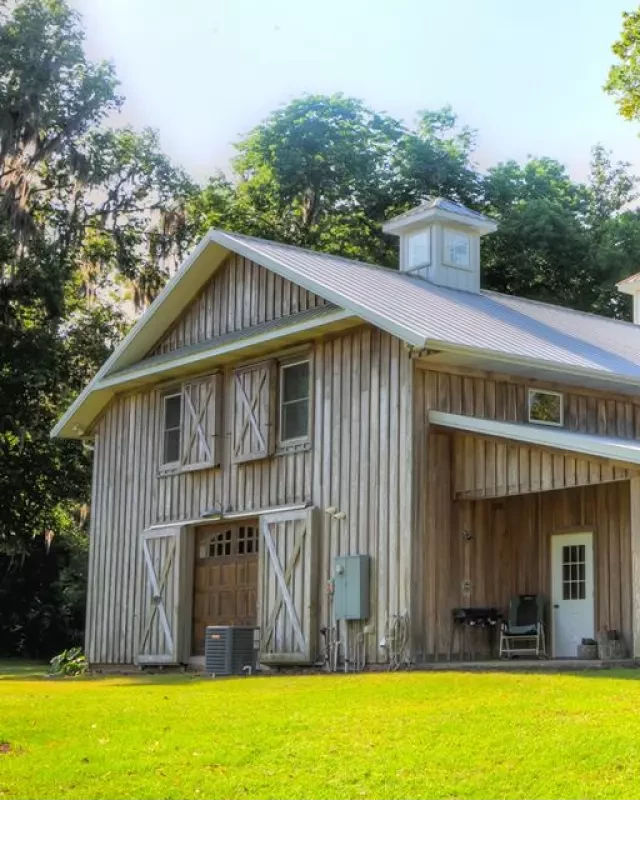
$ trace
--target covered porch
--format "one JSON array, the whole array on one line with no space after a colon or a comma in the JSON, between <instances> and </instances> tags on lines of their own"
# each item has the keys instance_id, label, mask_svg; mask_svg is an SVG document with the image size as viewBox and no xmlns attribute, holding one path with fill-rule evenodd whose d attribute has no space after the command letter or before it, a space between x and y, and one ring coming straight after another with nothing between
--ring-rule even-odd
<instances>
[{"instance_id":1,"label":"covered porch","mask_svg":"<svg viewBox=\"0 0 640 853\"><path fill-rule=\"evenodd\" d=\"M478 628L454 629L452 613L457 608L494 608L506 617L511 597L525 594L545 596L546 655L552 660L577 658L581 637L597 639L601 632L616 632L621 642L621 658L630 659L638 655L634 610L633 555L637 547L640 512L640 444L633 441L431 411L427 453L428 461L425 503L425 561L422 590L425 662L479 663L497 660L499 623L494 631Z\"/></svg>"}]
</instances>

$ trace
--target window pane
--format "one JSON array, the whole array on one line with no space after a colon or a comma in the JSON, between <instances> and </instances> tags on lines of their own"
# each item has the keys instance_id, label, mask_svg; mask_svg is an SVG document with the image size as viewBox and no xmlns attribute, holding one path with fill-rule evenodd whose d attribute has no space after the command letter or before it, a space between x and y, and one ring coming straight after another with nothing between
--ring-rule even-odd
<instances>
[{"instance_id":1,"label":"window pane","mask_svg":"<svg viewBox=\"0 0 640 853\"><path fill-rule=\"evenodd\" d=\"M309 362L303 362L283 368L282 374L283 388L282 399L284 403L309 397Z\"/></svg>"},{"instance_id":2,"label":"window pane","mask_svg":"<svg viewBox=\"0 0 640 853\"><path fill-rule=\"evenodd\" d=\"M180 428L165 431L164 438L163 463L166 464L180 461Z\"/></svg>"},{"instance_id":3,"label":"window pane","mask_svg":"<svg viewBox=\"0 0 640 853\"><path fill-rule=\"evenodd\" d=\"M181 421L181 399L180 395L172 395L164 398L164 428L167 429L179 428Z\"/></svg>"},{"instance_id":4,"label":"window pane","mask_svg":"<svg viewBox=\"0 0 640 853\"><path fill-rule=\"evenodd\" d=\"M562 395L543 392L531 391L529 397L529 420L538 421L558 425L562 424Z\"/></svg>"},{"instance_id":5,"label":"window pane","mask_svg":"<svg viewBox=\"0 0 640 853\"><path fill-rule=\"evenodd\" d=\"M430 231L426 230L412 235L407 238L407 266L410 270L423 266L427 266L430 262Z\"/></svg>"},{"instance_id":6,"label":"window pane","mask_svg":"<svg viewBox=\"0 0 640 853\"><path fill-rule=\"evenodd\" d=\"M309 407L307 399L302 401L283 405L282 414L282 439L286 441L291 439L304 437L308 436Z\"/></svg>"},{"instance_id":7,"label":"window pane","mask_svg":"<svg viewBox=\"0 0 640 853\"><path fill-rule=\"evenodd\" d=\"M453 265L466 267L470 266L470 239L468 235L462 232L446 229L444 233L445 241L445 254L444 258L445 262Z\"/></svg>"}]
</instances>

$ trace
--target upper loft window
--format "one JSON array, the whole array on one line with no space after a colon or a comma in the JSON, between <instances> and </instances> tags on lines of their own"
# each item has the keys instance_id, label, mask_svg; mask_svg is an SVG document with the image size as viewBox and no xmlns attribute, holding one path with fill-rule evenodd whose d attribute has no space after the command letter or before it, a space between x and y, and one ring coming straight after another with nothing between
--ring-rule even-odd
<instances>
[{"instance_id":1,"label":"upper loft window","mask_svg":"<svg viewBox=\"0 0 640 853\"><path fill-rule=\"evenodd\" d=\"M443 262L448 265L466 269L471 268L471 243L470 236L465 232L453 229L445 228L444 231L443 254Z\"/></svg>"},{"instance_id":2,"label":"upper loft window","mask_svg":"<svg viewBox=\"0 0 640 853\"><path fill-rule=\"evenodd\" d=\"M310 363L307 359L299 362L283 364L280 369L280 443L285 443L301 441L309 438L310 406Z\"/></svg>"},{"instance_id":3,"label":"upper loft window","mask_svg":"<svg viewBox=\"0 0 640 853\"><path fill-rule=\"evenodd\" d=\"M406 239L406 271L414 271L425 267L429 265L431 261L431 252L430 229L426 229L416 233L408 235Z\"/></svg>"},{"instance_id":4,"label":"upper loft window","mask_svg":"<svg viewBox=\"0 0 640 853\"><path fill-rule=\"evenodd\" d=\"M181 442L182 410L182 394L179 392L167 394L163 397L163 429L162 466L171 466L180 463Z\"/></svg>"},{"instance_id":5,"label":"upper loft window","mask_svg":"<svg viewBox=\"0 0 640 853\"><path fill-rule=\"evenodd\" d=\"M529 389L528 394L528 419L530 423L558 426L563 426L563 396L560 392Z\"/></svg>"}]
</instances>

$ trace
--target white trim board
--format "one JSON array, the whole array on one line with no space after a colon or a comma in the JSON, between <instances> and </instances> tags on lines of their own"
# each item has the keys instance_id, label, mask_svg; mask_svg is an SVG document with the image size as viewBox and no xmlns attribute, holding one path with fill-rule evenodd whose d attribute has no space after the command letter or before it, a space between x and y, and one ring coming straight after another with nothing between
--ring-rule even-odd
<instances>
[{"instance_id":1,"label":"white trim board","mask_svg":"<svg viewBox=\"0 0 640 853\"><path fill-rule=\"evenodd\" d=\"M207 517L199 517L168 523L161 523L145 528L144 535L151 535L156 531L186 527L191 527L221 523L228 521L256 518L265 515L281 512L287 512L307 509L313 506L307 503L282 505L252 510L231 511L220 515L214 515Z\"/></svg>"},{"instance_id":2,"label":"white trim board","mask_svg":"<svg viewBox=\"0 0 640 853\"><path fill-rule=\"evenodd\" d=\"M484 419L432 410L429 414L429 423L435 426L441 426L491 437L547 447L572 453L599 457L619 462L640 465L640 442L604 436L573 432L568 430Z\"/></svg>"}]
</instances>

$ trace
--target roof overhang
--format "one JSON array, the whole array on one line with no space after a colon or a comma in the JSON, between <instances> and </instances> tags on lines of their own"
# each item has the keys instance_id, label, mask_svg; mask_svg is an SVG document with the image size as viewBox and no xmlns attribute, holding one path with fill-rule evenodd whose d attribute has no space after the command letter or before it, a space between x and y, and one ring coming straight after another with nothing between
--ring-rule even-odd
<instances>
[{"instance_id":1,"label":"roof overhang","mask_svg":"<svg viewBox=\"0 0 640 853\"><path fill-rule=\"evenodd\" d=\"M117 393L130 392L158 382L164 383L201 372L219 369L229 362L241 357L252 358L268 354L275 349L290 346L362 323L353 313L330 306L330 310L312 310L287 318L291 322L281 322L226 335L216 341L207 341L205 345L186 347L177 351L145 359L121 370L113 371L93 381L92 388L79 405L73 405L52 432L52 437L80 439L88 435L94 422L104 408Z\"/></svg>"},{"instance_id":2,"label":"roof overhang","mask_svg":"<svg viewBox=\"0 0 640 853\"><path fill-rule=\"evenodd\" d=\"M619 292L626 294L633 295L640 291L640 273L636 273L619 282L615 285Z\"/></svg>"},{"instance_id":3,"label":"roof overhang","mask_svg":"<svg viewBox=\"0 0 640 853\"><path fill-rule=\"evenodd\" d=\"M453 345L447 342L432 339L428 339L425 344L425 352L420 357L421 365L426 369L435 364L453 366L468 367L502 375L520 376L533 382L537 382L545 380L570 386L576 386L629 395L640 395L640 377L609 372L592 368L563 364L557 362L476 347Z\"/></svg>"},{"instance_id":4,"label":"roof overhang","mask_svg":"<svg viewBox=\"0 0 640 853\"><path fill-rule=\"evenodd\" d=\"M422 210L418 208L414 211L410 211L383 224L382 229L384 233L396 236L400 236L421 226L430 224L436 221L449 223L473 229L477 233L482 236L495 232L498 228L497 223L487 217L476 215L472 216L436 208Z\"/></svg>"},{"instance_id":5,"label":"roof overhang","mask_svg":"<svg viewBox=\"0 0 640 853\"><path fill-rule=\"evenodd\" d=\"M591 456L640 466L640 442L633 441L612 437L579 433L556 427L541 427L517 423L491 420L433 410L429 414L429 423L435 426L445 427L469 433L550 448L576 454Z\"/></svg>"}]
</instances>

